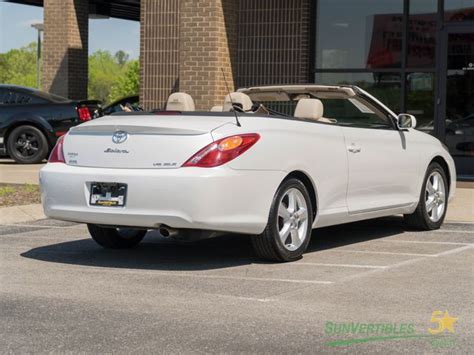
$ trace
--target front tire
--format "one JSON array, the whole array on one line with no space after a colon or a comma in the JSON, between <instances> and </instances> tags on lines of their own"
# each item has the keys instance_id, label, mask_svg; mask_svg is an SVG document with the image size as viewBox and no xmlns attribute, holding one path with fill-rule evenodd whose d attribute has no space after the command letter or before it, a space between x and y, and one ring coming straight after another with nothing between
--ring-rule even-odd
<instances>
[{"instance_id":1,"label":"front tire","mask_svg":"<svg viewBox=\"0 0 474 355\"><path fill-rule=\"evenodd\" d=\"M305 186L300 180L292 178L285 181L279 187L273 200L269 215L267 226L262 234L257 236L252 237L252 242L255 252L260 258L271 261L284 262L298 260L306 250L310 240L312 229L313 213L311 201L309 194Z\"/></svg>"},{"instance_id":2,"label":"front tire","mask_svg":"<svg viewBox=\"0 0 474 355\"><path fill-rule=\"evenodd\" d=\"M103 247L107 249L125 249L132 248L139 244L145 236L147 232L146 230L140 230L128 228L107 228L92 224L88 224L87 226L90 234L93 240L98 244Z\"/></svg>"},{"instance_id":3,"label":"front tire","mask_svg":"<svg viewBox=\"0 0 474 355\"><path fill-rule=\"evenodd\" d=\"M439 163L434 162L429 165L426 173L417 207L413 214L405 215L404 214L405 220L410 227L420 230L430 230L439 229L443 223L447 212L448 188L446 173Z\"/></svg>"},{"instance_id":4,"label":"front tire","mask_svg":"<svg viewBox=\"0 0 474 355\"><path fill-rule=\"evenodd\" d=\"M48 141L44 134L36 127L27 125L23 126L20 126L14 129L9 135L7 143L7 149L10 157L18 163L23 164L36 164L42 162L47 156L49 149Z\"/></svg>"}]
</instances>

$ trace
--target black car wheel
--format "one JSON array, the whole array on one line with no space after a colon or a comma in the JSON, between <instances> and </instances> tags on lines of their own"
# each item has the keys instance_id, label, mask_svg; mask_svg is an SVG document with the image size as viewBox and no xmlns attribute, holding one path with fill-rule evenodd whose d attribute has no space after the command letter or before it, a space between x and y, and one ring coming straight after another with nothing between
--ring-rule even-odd
<instances>
[{"instance_id":1,"label":"black car wheel","mask_svg":"<svg viewBox=\"0 0 474 355\"><path fill-rule=\"evenodd\" d=\"M42 162L47 156L49 149L47 140L44 134L38 129L32 126L19 126L10 133L7 143L7 149L10 156L13 159L18 163L23 164L34 164Z\"/></svg>"}]
</instances>

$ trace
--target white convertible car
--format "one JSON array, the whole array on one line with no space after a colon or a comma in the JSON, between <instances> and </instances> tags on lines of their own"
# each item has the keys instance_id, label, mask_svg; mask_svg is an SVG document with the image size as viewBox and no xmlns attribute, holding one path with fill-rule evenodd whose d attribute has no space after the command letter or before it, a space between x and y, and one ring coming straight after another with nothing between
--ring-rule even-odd
<instances>
[{"instance_id":1,"label":"white convertible car","mask_svg":"<svg viewBox=\"0 0 474 355\"><path fill-rule=\"evenodd\" d=\"M312 230L316 228L390 215L403 214L411 226L420 229L435 229L440 227L446 215L448 201L455 192L456 173L453 161L444 145L429 135L415 130L415 117L405 114L397 115L372 96L357 87L341 86L299 85L247 88L228 95L222 107L213 107L210 112L195 112L192 98L184 93L171 94L165 111L150 113L130 113L100 118L73 128L56 145L47 164L40 173L44 211L50 218L86 223L93 239L105 248L126 248L136 246L150 229L158 229L164 237L189 238L204 238L230 232L250 235L257 254L266 260L291 261L301 257L308 245Z\"/></svg>"}]
</instances>

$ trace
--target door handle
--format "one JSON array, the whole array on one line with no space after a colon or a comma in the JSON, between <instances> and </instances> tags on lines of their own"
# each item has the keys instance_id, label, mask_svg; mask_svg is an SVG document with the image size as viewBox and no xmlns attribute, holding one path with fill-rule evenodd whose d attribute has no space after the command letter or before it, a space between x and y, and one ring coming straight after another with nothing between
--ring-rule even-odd
<instances>
[{"instance_id":1,"label":"door handle","mask_svg":"<svg viewBox=\"0 0 474 355\"><path fill-rule=\"evenodd\" d=\"M353 153L357 153L361 152L361 148L352 143L348 148L347 148L349 152Z\"/></svg>"}]
</instances>

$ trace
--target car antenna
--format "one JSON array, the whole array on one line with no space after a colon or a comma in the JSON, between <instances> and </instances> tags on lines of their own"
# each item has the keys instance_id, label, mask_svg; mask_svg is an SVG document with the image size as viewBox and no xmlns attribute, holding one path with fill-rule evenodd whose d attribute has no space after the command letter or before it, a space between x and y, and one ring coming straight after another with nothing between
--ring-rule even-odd
<instances>
[{"instance_id":1,"label":"car antenna","mask_svg":"<svg viewBox=\"0 0 474 355\"><path fill-rule=\"evenodd\" d=\"M232 107L234 114L235 114L236 124L239 127L241 127L237 112L235 109L232 97L226 78L225 73L222 67L221 68L221 69L226 87Z\"/></svg>"}]
</instances>

